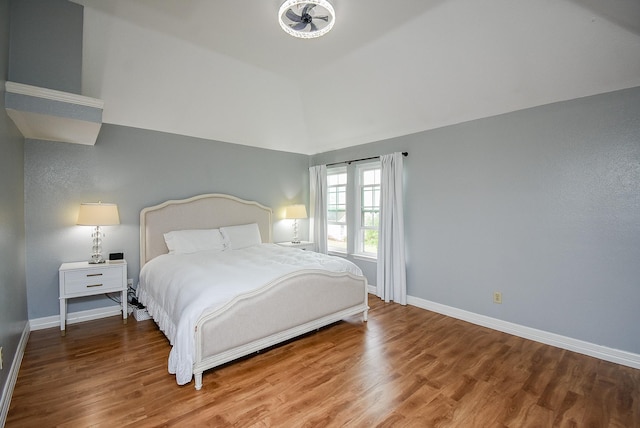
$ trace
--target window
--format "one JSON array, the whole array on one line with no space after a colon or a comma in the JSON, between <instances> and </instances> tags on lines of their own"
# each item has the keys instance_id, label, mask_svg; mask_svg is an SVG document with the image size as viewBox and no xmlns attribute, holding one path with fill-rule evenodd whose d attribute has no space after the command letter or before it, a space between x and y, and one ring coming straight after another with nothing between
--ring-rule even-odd
<instances>
[{"instance_id":1,"label":"window","mask_svg":"<svg viewBox=\"0 0 640 428\"><path fill-rule=\"evenodd\" d=\"M330 251L347 252L347 185L348 179L346 166L345 167L333 168L327 170L327 233L328 239L327 246Z\"/></svg>"},{"instance_id":2,"label":"window","mask_svg":"<svg viewBox=\"0 0 640 428\"><path fill-rule=\"evenodd\" d=\"M327 168L327 231L328 239L327 246L329 251L377 258L379 215L380 217L380 161Z\"/></svg>"},{"instance_id":3,"label":"window","mask_svg":"<svg viewBox=\"0 0 640 428\"><path fill-rule=\"evenodd\" d=\"M356 221L356 225L358 232L355 253L371 256L377 256L378 240L378 231L380 211L380 165L377 161L376 163L357 166L358 185L359 205L359 215Z\"/></svg>"}]
</instances>

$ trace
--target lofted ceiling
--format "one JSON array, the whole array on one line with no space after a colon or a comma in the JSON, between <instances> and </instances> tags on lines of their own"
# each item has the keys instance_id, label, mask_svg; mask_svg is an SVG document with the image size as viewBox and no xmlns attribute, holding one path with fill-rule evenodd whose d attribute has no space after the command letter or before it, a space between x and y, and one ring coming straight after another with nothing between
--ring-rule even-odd
<instances>
[{"instance_id":1,"label":"lofted ceiling","mask_svg":"<svg viewBox=\"0 0 640 428\"><path fill-rule=\"evenodd\" d=\"M287 35L277 24L277 11L283 0L74 0L84 6L83 94L104 100L103 122L304 154L313 154L413 133L544 104L632 87L640 86L640 0L483 0L330 0L336 11L336 25L330 33L318 39L302 40Z\"/></svg>"}]
</instances>

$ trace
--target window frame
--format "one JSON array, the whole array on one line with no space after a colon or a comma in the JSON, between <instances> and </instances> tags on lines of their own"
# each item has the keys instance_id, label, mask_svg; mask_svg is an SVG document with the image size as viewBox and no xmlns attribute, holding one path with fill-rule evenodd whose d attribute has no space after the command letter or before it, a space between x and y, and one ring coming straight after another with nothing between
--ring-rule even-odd
<instances>
[{"instance_id":1,"label":"window frame","mask_svg":"<svg viewBox=\"0 0 640 428\"><path fill-rule=\"evenodd\" d=\"M329 233L327 233L327 247L328 252L334 254L342 256L351 256L371 260L377 260L377 247L375 252L368 252L364 250L364 230L378 230L378 226L362 226L362 187L363 171L376 170L381 171L381 163L379 159L362 162L354 162L350 164L337 166L327 167L327 232L330 226L336 224L343 225L346 229L346 243L345 247L340 247L330 246ZM346 222L338 222L330 221L331 216L329 215L330 201L330 189L336 185L329 186L329 176L344 173L346 172L346 191L345 218ZM380 195L382 185L378 184L378 195ZM378 198L378 221L379 219L379 204L380 202Z\"/></svg>"},{"instance_id":2,"label":"window frame","mask_svg":"<svg viewBox=\"0 0 640 428\"><path fill-rule=\"evenodd\" d=\"M328 252L342 254L349 254L349 245L351 241L349 238L349 217L350 213L349 206L349 185L351 181L349 178L349 172L347 166L342 166L327 168L327 210L326 214L327 218L327 248ZM335 221L330 220L331 194L331 189L335 188L344 186L344 203L345 213L343 222ZM341 226L346 229L345 238L345 244L344 248L342 247L331 246L329 238L329 229L330 225ZM346 179L346 183L339 183L335 185L329 185L329 178L333 175L339 175L344 174Z\"/></svg>"},{"instance_id":3,"label":"window frame","mask_svg":"<svg viewBox=\"0 0 640 428\"><path fill-rule=\"evenodd\" d=\"M370 258L377 259L378 251L376 246L376 252L366 251L364 235L367 230L375 230L377 234L379 230L380 202L381 182L381 163L378 159L374 161L366 162L356 164L354 173L356 178L354 185L355 189L354 199L355 211L357 214L354 218L354 247L353 254L359 256ZM374 192L378 192L377 210L378 224L374 226L367 226L363 224L364 211L362 198L365 187L374 188ZM377 183L366 185L364 183L364 176L365 172L378 170Z\"/></svg>"}]
</instances>

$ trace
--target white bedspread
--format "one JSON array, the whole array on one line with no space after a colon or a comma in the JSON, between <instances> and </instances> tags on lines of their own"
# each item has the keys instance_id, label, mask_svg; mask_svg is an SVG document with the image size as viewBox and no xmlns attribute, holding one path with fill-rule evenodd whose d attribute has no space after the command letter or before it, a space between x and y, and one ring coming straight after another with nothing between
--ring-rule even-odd
<instances>
[{"instance_id":1,"label":"white bedspread","mask_svg":"<svg viewBox=\"0 0 640 428\"><path fill-rule=\"evenodd\" d=\"M206 251L185 255L162 255L145 264L140 274L138 297L169 340L172 346L169 357L168 368L170 373L175 374L177 383L181 385L191 382L195 356L194 333L197 320L203 314L217 309L238 295L258 288L283 275L303 269L321 269L336 272L348 272L359 276L363 274L356 265L344 259L297 249L286 248L273 244L262 244L238 250Z\"/></svg>"}]
</instances>

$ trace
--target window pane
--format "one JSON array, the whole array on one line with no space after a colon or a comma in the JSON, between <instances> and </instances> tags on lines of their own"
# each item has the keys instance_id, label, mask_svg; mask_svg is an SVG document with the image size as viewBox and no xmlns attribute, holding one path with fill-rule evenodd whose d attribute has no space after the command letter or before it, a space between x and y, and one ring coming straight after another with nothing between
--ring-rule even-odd
<instances>
[{"instance_id":1,"label":"window pane","mask_svg":"<svg viewBox=\"0 0 640 428\"><path fill-rule=\"evenodd\" d=\"M347 251L347 171L346 167L337 167L327 171L327 229L328 241L327 239L328 248L335 251Z\"/></svg>"},{"instance_id":2,"label":"window pane","mask_svg":"<svg viewBox=\"0 0 640 428\"><path fill-rule=\"evenodd\" d=\"M362 239L364 246L364 252L367 253L377 254L378 242L378 230L363 230L363 239Z\"/></svg>"},{"instance_id":3,"label":"window pane","mask_svg":"<svg viewBox=\"0 0 640 428\"><path fill-rule=\"evenodd\" d=\"M380 170L378 169L371 169L363 171L363 180L362 184L365 185L370 185L379 184L380 182Z\"/></svg>"},{"instance_id":4,"label":"window pane","mask_svg":"<svg viewBox=\"0 0 640 428\"><path fill-rule=\"evenodd\" d=\"M327 178L327 182L328 186L343 185L347 184L347 174L346 172L334 173L329 173L328 171Z\"/></svg>"},{"instance_id":5,"label":"window pane","mask_svg":"<svg viewBox=\"0 0 640 428\"><path fill-rule=\"evenodd\" d=\"M328 211L334 211L339 210L346 211L346 186L337 186L333 187L328 187L327 202Z\"/></svg>"},{"instance_id":6,"label":"window pane","mask_svg":"<svg viewBox=\"0 0 640 428\"><path fill-rule=\"evenodd\" d=\"M379 224L379 212L377 211L363 211L362 216L362 225L363 227L374 228L378 229L377 228Z\"/></svg>"},{"instance_id":7,"label":"window pane","mask_svg":"<svg viewBox=\"0 0 640 428\"><path fill-rule=\"evenodd\" d=\"M380 192L380 186L381 176L379 163L370 163L358 166L358 181L357 186L359 194L359 215L357 221L356 227L358 227L357 236L357 252L369 255L377 255L379 214Z\"/></svg>"},{"instance_id":8,"label":"window pane","mask_svg":"<svg viewBox=\"0 0 640 428\"><path fill-rule=\"evenodd\" d=\"M327 226L328 242L328 247L334 249L346 251L347 249L347 227L344 225L340 225L330 224Z\"/></svg>"},{"instance_id":9,"label":"window pane","mask_svg":"<svg viewBox=\"0 0 640 428\"><path fill-rule=\"evenodd\" d=\"M372 190L369 188L363 188L362 191L362 208L365 209L369 207L371 207L372 199Z\"/></svg>"},{"instance_id":10,"label":"window pane","mask_svg":"<svg viewBox=\"0 0 640 428\"><path fill-rule=\"evenodd\" d=\"M378 186L371 186L369 187L363 187L362 190L361 205L362 209L368 209L377 208L379 205L379 198L380 192Z\"/></svg>"},{"instance_id":11,"label":"window pane","mask_svg":"<svg viewBox=\"0 0 640 428\"><path fill-rule=\"evenodd\" d=\"M331 223L346 223L346 211L342 210L332 210L327 212L327 221Z\"/></svg>"}]
</instances>

